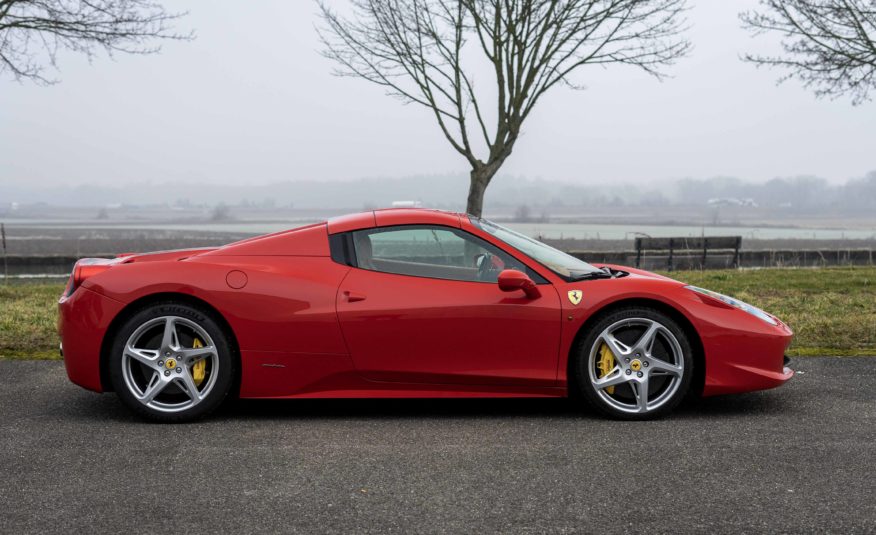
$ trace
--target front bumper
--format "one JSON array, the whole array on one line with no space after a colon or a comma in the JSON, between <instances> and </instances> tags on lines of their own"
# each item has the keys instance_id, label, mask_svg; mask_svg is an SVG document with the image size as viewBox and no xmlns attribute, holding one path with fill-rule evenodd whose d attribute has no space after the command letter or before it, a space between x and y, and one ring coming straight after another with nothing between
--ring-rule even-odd
<instances>
[{"instance_id":1,"label":"front bumper","mask_svg":"<svg viewBox=\"0 0 876 535\"><path fill-rule=\"evenodd\" d=\"M789 366L790 360L785 353L793 338L791 331L784 324L767 332L754 333L750 331L727 332L704 342L706 357L706 379L703 396L739 393L775 388L783 384L793 377L794 371Z\"/></svg>"},{"instance_id":2,"label":"front bumper","mask_svg":"<svg viewBox=\"0 0 876 535\"><path fill-rule=\"evenodd\" d=\"M793 340L793 331L776 317L776 325L732 307L697 297L700 303L690 309L703 346L705 361L705 380L703 388L703 396L741 393L774 388L782 385L794 375L785 353Z\"/></svg>"}]
</instances>

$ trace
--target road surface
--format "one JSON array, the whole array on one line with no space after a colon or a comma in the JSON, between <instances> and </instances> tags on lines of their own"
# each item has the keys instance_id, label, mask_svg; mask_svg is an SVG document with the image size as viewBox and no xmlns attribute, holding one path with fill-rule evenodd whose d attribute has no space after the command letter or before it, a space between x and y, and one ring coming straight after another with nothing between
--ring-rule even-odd
<instances>
[{"instance_id":1,"label":"road surface","mask_svg":"<svg viewBox=\"0 0 876 535\"><path fill-rule=\"evenodd\" d=\"M656 422L627 423L604 420L563 400L420 400L236 402L206 421L191 425L155 425L134 419L113 395L86 393L68 382L60 362L0 361L0 533L53 532L379 532L383 533L604 532L876 532L876 358L805 358L792 363L801 372L786 386L773 391L706 400Z\"/></svg>"}]
</instances>

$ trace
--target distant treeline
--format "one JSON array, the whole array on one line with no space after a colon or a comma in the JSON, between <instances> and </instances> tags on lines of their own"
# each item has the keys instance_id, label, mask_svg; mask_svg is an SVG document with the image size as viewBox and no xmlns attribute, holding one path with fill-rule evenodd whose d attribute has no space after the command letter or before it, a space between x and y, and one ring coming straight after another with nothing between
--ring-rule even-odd
<instances>
[{"instance_id":1,"label":"distant treeline","mask_svg":"<svg viewBox=\"0 0 876 535\"><path fill-rule=\"evenodd\" d=\"M260 185L256 179L242 177L239 184L212 184L208 182L169 184L159 181L118 186L89 184L51 187L34 187L23 182L7 181L0 184L0 218L15 205L42 203L54 206L88 207L161 205L183 208L194 206L216 207L223 203L233 207L313 209L366 209L391 206L394 201L420 201L424 207L460 210L464 207L469 178L465 173L326 182L303 179ZM582 176L580 182L561 182L507 175L496 177L487 195L487 207L509 207L504 211L511 215L522 206L528 207L531 218L550 213L552 207L584 207L643 206L654 207L680 205L704 207L709 205L734 204L742 206L781 207L812 213L828 210L852 214L869 213L876 207L876 170L863 177L835 185L822 178L806 176L774 179L761 184L730 177L665 181L600 181L598 177Z\"/></svg>"},{"instance_id":2,"label":"distant treeline","mask_svg":"<svg viewBox=\"0 0 876 535\"><path fill-rule=\"evenodd\" d=\"M831 184L822 178L812 177L777 178L762 183L752 183L743 181L737 178L717 178L706 180L684 179L677 182L677 201L686 204L698 204L717 199L751 199L761 206L781 207L786 206L809 210L816 210L820 208L840 208L856 212L876 209L876 170L862 178L850 180L842 184Z\"/></svg>"}]
</instances>

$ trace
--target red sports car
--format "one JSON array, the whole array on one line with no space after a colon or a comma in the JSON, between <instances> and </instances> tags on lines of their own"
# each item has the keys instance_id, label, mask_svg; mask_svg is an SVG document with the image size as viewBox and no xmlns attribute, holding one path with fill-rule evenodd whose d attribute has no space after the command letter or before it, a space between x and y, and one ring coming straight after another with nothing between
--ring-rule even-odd
<instances>
[{"instance_id":1,"label":"red sports car","mask_svg":"<svg viewBox=\"0 0 876 535\"><path fill-rule=\"evenodd\" d=\"M78 261L59 304L62 351L70 380L96 392L114 391L133 411L154 420L179 421L204 416L230 395L251 398L557 397L575 395L610 417L639 420L667 413L688 394L709 396L778 387L794 375L784 354L793 332L777 318L738 300L641 270L609 265L595 266L490 221L456 213L419 209L395 209L364 212L211 249L184 250Z\"/></svg>"}]
</instances>

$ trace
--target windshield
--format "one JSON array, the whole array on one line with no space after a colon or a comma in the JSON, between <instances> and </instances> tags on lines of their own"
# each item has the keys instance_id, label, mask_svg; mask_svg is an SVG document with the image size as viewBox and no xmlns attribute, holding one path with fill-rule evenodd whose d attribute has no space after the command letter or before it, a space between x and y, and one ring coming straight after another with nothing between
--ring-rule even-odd
<instances>
[{"instance_id":1,"label":"windshield","mask_svg":"<svg viewBox=\"0 0 876 535\"><path fill-rule=\"evenodd\" d=\"M470 220L474 225L529 256L533 259L565 278L573 280L602 271L590 264L541 242L487 220L469 216Z\"/></svg>"}]
</instances>

